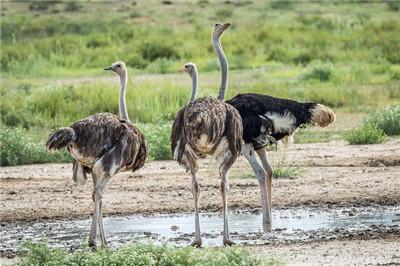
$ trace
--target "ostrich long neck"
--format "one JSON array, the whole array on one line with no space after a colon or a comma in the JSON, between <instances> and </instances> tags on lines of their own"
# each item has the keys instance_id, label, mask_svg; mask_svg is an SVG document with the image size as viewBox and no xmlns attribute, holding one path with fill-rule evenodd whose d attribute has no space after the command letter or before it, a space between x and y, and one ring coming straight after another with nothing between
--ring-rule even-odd
<instances>
[{"instance_id":1,"label":"ostrich long neck","mask_svg":"<svg viewBox=\"0 0 400 266\"><path fill-rule=\"evenodd\" d=\"M197 92L198 82L198 74L197 69L194 69L191 75L192 81L192 86L191 95L189 101L189 103L195 100Z\"/></svg>"},{"instance_id":2,"label":"ostrich long neck","mask_svg":"<svg viewBox=\"0 0 400 266\"><path fill-rule=\"evenodd\" d=\"M218 98L219 100L223 100L225 96L227 85L228 68L228 64L227 59L221 45L219 37L215 37L213 36L212 40L213 46L219 58L220 65L221 71L221 83Z\"/></svg>"},{"instance_id":3,"label":"ostrich long neck","mask_svg":"<svg viewBox=\"0 0 400 266\"><path fill-rule=\"evenodd\" d=\"M126 104L125 94L127 83L127 77L128 75L126 69L125 71L120 77L120 85L119 104L119 114L120 118L126 120L126 121L130 121L129 118L127 111Z\"/></svg>"}]
</instances>

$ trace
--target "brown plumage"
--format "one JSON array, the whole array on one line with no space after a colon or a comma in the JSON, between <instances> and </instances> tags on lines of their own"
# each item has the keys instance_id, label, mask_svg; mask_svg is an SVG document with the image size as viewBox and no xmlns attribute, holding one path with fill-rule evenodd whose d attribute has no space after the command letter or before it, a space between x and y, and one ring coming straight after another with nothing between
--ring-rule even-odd
<instances>
[{"instance_id":1,"label":"brown plumage","mask_svg":"<svg viewBox=\"0 0 400 266\"><path fill-rule=\"evenodd\" d=\"M143 135L139 130L129 122L119 119L119 117L110 113L98 113L74 123L69 127L58 130L51 134L46 144L46 149L51 150L58 149L66 147L74 159L82 165L92 170L100 159L102 162L99 166L104 173L108 175L112 175L122 170L128 170L135 171L143 166L147 155L147 148L145 139Z\"/></svg>"},{"instance_id":2,"label":"brown plumage","mask_svg":"<svg viewBox=\"0 0 400 266\"><path fill-rule=\"evenodd\" d=\"M213 155L216 159L219 166L219 171L221 179L221 192L223 200L224 224L224 229L223 244L228 245L233 244L229 235L227 213L227 192L228 186L227 181L228 171L241 153L243 128L241 118L238 111L230 105L223 102L223 100L227 85L227 62L219 41L220 37L230 24L216 24L214 30L212 39L214 47L220 59L222 73L221 82L221 86L218 99L211 97L205 97L193 101L178 111L172 127L171 142L171 147L174 159L176 160L190 172L192 177L192 191L195 203L195 238L190 245L201 246L202 242L201 238L199 221L198 208L199 187L196 176L198 169L197 159L206 155ZM197 78L192 75L192 79Z\"/></svg>"},{"instance_id":3,"label":"brown plumage","mask_svg":"<svg viewBox=\"0 0 400 266\"><path fill-rule=\"evenodd\" d=\"M102 202L101 200L103 191L107 183L112 176L121 171L134 171L144 166L148 153L147 143L144 136L137 127L130 123L126 110L125 99L125 92L127 76L126 68L124 62L117 62L105 70L112 70L118 74L121 80L120 99L120 117L110 113L99 113L88 117L74 123L69 127L62 128L50 134L46 146L49 151L63 148L67 148L74 160L73 167L73 177L74 181L81 184L85 182L87 178L87 174L92 174L94 188L92 197L95 203L92 225L89 240L89 246L96 247L96 232L98 223L101 239L104 247L106 244L102 220L101 208Z\"/></svg>"}]
</instances>

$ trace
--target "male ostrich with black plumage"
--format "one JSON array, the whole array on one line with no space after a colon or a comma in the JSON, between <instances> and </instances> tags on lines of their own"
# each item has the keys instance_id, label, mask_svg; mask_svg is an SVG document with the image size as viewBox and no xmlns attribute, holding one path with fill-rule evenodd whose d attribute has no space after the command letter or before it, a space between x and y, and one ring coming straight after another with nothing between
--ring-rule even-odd
<instances>
[{"instance_id":1,"label":"male ostrich with black plumage","mask_svg":"<svg viewBox=\"0 0 400 266\"><path fill-rule=\"evenodd\" d=\"M329 108L323 105L315 103L301 103L293 100L277 98L265 95L250 93L238 95L225 102L237 108L242 118L243 126L243 138L245 142L242 152L252 167L259 181L261 196L263 229L265 233L271 230L271 202L272 178L273 172L266 153L266 146L275 143L285 137L291 136L297 128L308 124L325 127L334 122L335 118L335 113ZM262 164L261 166L255 156L257 152Z\"/></svg>"},{"instance_id":2,"label":"male ostrich with black plumage","mask_svg":"<svg viewBox=\"0 0 400 266\"><path fill-rule=\"evenodd\" d=\"M228 226L227 207L228 171L241 153L243 131L241 118L238 111L230 105L223 102L227 84L227 73L228 71L227 62L219 40L223 33L229 26L229 24L216 24L212 36L213 46L215 50L220 58L222 75L221 78L221 85L218 98L208 97L198 99L191 102L180 110L177 114L173 124L171 138L171 147L174 159L178 161L191 175L192 187L192 191L194 199L195 219L195 237L191 245L200 247L202 243L200 230L198 204L199 192L199 187L196 176L198 169L198 156L213 155L216 159L219 165L219 172L221 179L221 191L223 203L224 223L224 228L223 241L224 245L230 245L234 243L230 240Z\"/></svg>"},{"instance_id":3,"label":"male ostrich with black plumage","mask_svg":"<svg viewBox=\"0 0 400 266\"><path fill-rule=\"evenodd\" d=\"M127 70L124 62L117 62L105 69L115 72L120 78L119 117L110 113L99 113L88 117L74 123L70 126L59 129L51 134L46 144L46 148L50 151L66 147L71 155L74 159L73 177L76 182L81 184L86 181L88 172L92 174L94 190L92 195L94 203L94 210L89 239L89 247L96 248L97 225L98 226L102 245L106 246L106 242L102 219L102 195L107 183L116 173L124 171L135 171L143 166L148 154L147 143L143 134L129 120L125 100L125 93L127 82Z\"/></svg>"}]
</instances>

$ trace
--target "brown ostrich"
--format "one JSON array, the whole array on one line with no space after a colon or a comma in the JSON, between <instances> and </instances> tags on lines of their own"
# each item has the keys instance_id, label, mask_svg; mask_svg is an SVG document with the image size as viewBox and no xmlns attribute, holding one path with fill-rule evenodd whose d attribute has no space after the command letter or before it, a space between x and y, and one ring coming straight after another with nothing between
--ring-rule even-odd
<instances>
[{"instance_id":1,"label":"brown ostrich","mask_svg":"<svg viewBox=\"0 0 400 266\"><path fill-rule=\"evenodd\" d=\"M102 220L102 195L108 181L116 174L123 171L135 171L143 166L148 154L148 150L147 143L143 134L129 120L126 107L125 97L125 93L127 82L127 69L123 62L118 61L113 64L104 70L110 70L116 73L120 78L119 117L110 113L99 113L88 117L74 123L68 127L61 128L50 134L45 147L50 151L66 147L71 155L75 159L73 170L73 177L76 182L81 184L86 181L88 172L92 174L94 188L92 196L94 203L94 210L89 239L89 247L96 248L97 225L103 247L107 245Z\"/></svg>"},{"instance_id":2,"label":"brown ostrich","mask_svg":"<svg viewBox=\"0 0 400 266\"><path fill-rule=\"evenodd\" d=\"M218 99L211 97L205 97L192 101L178 112L174 121L171 136L171 147L174 158L191 174L192 193L194 198L195 222L195 237L191 245L200 247L202 243L200 231L198 203L199 193L199 187L196 176L198 169L198 160L200 156L211 155L215 158L219 166L219 174L221 178L221 191L223 204L224 226L223 241L224 245L229 245L233 244L229 236L227 210L228 171L241 153L243 128L241 118L237 110L223 101L227 86L228 64L219 39L230 24L216 24L212 36L212 40L213 46L220 59L221 73L221 84Z\"/></svg>"}]
</instances>

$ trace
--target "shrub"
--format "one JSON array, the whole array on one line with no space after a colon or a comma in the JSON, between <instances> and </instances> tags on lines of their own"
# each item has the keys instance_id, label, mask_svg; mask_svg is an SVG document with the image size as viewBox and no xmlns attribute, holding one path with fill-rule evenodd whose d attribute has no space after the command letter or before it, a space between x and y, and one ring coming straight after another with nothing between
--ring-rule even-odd
<instances>
[{"instance_id":1,"label":"shrub","mask_svg":"<svg viewBox=\"0 0 400 266\"><path fill-rule=\"evenodd\" d=\"M371 115L367 119L367 123L370 123L374 125L381 130L387 135L400 135L400 104L394 104L389 106L383 110L375 113Z\"/></svg>"},{"instance_id":2,"label":"shrub","mask_svg":"<svg viewBox=\"0 0 400 266\"><path fill-rule=\"evenodd\" d=\"M321 82L329 81L333 76L333 67L332 63L324 63L320 61L316 61L310 65L300 77L301 80L318 80Z\"/></svg>"},{"instance_id":3,"label":"shrub","mask_svg":"<svg viewBox=\"0 0 400 266\"><path fill-rule=\"evenodd\" d=\"M6 166L28 164L40 163L49 162L70 162L71 160L70 156L68 155L66 151L58 152L51 154L47 153L43 142L35 142L32 138L28 136L27 131L19 128L10 128L1 126L0 139L0 166Z\"/></svg>"},{"instance_id":4,"label":"shrub","mask_svg":"<svg viewBox=\"0 0 400 266\"><path fill-rule=\"evenodd\" d=\"M375 125L371 123L365 123L365 124L358 128L351 130L344 134L345 140L347 140L351 145L370 144L375 144L382 143L385 137L384 131Z\"/></svg>"},{"instance_id":5,"label":"shrub","mask_svg":"<svg viewBox=\"0 0 400 266\"><path fill-rule=\"evenodd\" d=\"M179 53L178 52L173 46L166 43L162 41L150 41L152 42L147 42L142 45L140 49L143 58L152 62L159 58L174 59L179 59L180 57Z\"/></svg>"},{"instance_id":6,"label":"shrub","mask_svg":"<svg viewBox=\"0 0 400 266\"><path fill-rule=\"evenodd\" d=\"M154 160L168 160L172 159L171 153L170 142L171 127L171 123L167 123L160 121L154 124L144 124L139 127L143 130L144 135L145 135L149 145L149 158L147 159Z\"/></svg>"},{"instance_id":7,"label":"shrub","mask_svg":"<svg viewBox=\"0 0 400 266\"><path fill-rule=\"evenodd\" d=\"M150 265L154 266L159 265L180 265L184 266L195 265L251 265L255 266L262 265L282 265L279 261L273 260L261 260L255 256L249 251L239 247L233 247L221 249L219 248L212 248L198 249L190 247L178 248L167 245L138 244L124 246L117 249L101 249L93 253L87 248L80 252L70 253L66 249L58 248L51 248L44 242L36 244L26 242L23 246L25 252L19 265L94 265L144 265L142 266Z\"/></svg>"},{"instance_id":8,"label":"shrub","mask_svg":"<svg viewBox=\"0 0 400 266\"><path fill-rule=\"evenodd\" d=\"M229 8L225 8L227 9L221 9L216 11L216 16L219 18L228 18L232 16L233 14L233 9Z\"/></svg>"}]
</instances>

